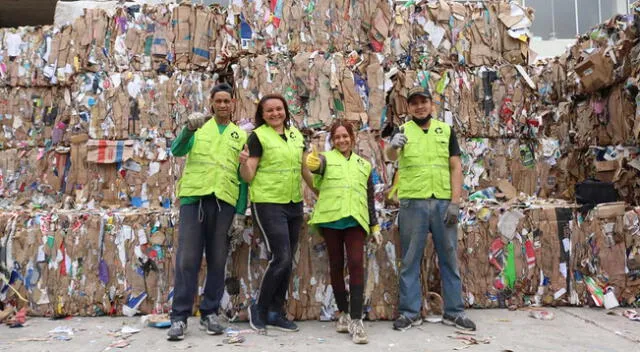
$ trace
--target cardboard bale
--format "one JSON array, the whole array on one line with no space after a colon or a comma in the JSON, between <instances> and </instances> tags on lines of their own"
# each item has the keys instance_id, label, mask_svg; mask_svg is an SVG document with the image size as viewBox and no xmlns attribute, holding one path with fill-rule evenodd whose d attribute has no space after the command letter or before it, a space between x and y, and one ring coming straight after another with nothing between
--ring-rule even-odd
<instances>
[{"instance_id":1,"label":"cardboard bale","mask_svg":"<svg viewBox=\"0 0 640 352\"><path fill-rule=\"evenodd\" d=\"M190 69L189 60L193 45L193 39L192 34L195 28L196 23L195 22L194 9L190 3L183 3L173 9L173 18L172 22L174 42L174 54L175 52L174 62L175 66L180 69Z\"/></svg>"}]
</instances>

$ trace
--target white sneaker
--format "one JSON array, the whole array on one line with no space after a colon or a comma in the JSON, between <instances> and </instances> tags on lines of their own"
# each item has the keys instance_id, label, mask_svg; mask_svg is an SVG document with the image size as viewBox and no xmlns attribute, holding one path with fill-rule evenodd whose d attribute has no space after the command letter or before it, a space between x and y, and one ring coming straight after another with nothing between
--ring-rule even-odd
<instances>
[{"instance_id":1,"label":"white sneaker","mask_svg":"<svg viewBox=\"0 0 640 352\"><path fill-rule=\"evenodd\" d=\"M338 320L336 324L336 331L339 333L345 333L349 332L349 328L351 321L350 315L344 312L339 315Z\"/></svg>"},{"instance_id":2,"label":"white sneaker","mask_svg":"<svg viewBox=\"0 0 640 352\"><path fill-rule=\"evenodd\" d=\"M350 333L352 336L352 341L357 344L368 344L368 337L366 332L364 326L362 319L357 320L353 320L349 326Z\"/></svg>"}]
</instances>

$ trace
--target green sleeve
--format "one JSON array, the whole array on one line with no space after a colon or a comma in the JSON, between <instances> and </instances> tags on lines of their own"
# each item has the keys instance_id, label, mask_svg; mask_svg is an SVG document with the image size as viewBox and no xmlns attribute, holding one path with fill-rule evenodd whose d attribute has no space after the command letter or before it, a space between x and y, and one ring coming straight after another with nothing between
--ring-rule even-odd
<instances>
[{"instance_id":1,"label":"green sleeve","mask_svg":"<svg viewBox=\"0 0 640 352\"><path fill-rule=\"evenodd\" d=\"M240 182L239 197L236 203L236 214L243 215L247 214L246 213L247 206L248 200L248 185L241 177L238 168L238 178Z\"/></svg>"},{"instance_id":2,"label":"green sleeve","mask_svg":"<svg viewBox=\"0 0 640 352\"><path fill-rule=\"evenodd\" d=\"M189 130L188 128L184 127L178 136L173 142L171 146L171 153L175 156L180 157L185 155L189 153L192 148L194 141L194 132Z\"/></svg>"},{"instance_id":3,"label":"green sleeve","mask_svg":"<svg viewBox=\"0 0 640 352\"><path fill-rule=\"evenodd\" d=\"M319 189L323 179L323 175L321 175L313 174L313 186L315 189Z\"/></svg>"}]
</instances>

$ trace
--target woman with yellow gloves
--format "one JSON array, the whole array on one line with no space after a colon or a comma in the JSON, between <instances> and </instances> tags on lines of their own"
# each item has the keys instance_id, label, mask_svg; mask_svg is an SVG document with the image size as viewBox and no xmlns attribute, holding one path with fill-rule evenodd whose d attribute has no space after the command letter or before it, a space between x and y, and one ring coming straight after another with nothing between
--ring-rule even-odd
<instances>
[{"instance_id":1,"label":"woman with yellow gloves","mask_svg":"<svg viewBox=\"0 0 640 352\"><path fill-rule=\"evenodd\" d=\"M374 206L374 193L370 162L352 152L355 145L355 134L352 125L344 120L336 120L330 130L330 139L333 145L333 150L317 154L314 149L305 159L306 167L314 174L314 185L319 191L319 196L309 223L317 226L325 240L329 256L331 282L334 294L340 313L336 328L337 332L349 332L354 343L361 344L369 342L362 319L364 295L364 249L366 236L370 233L376 245L380 244L382 240ZM347 256L347 265L349 272L349 304L344 279L344 266L345 248Z\"/></svg>"},{"instance_id":2,"label":"woman with yellow gloves","mask_svg":"<svg viewBox=\"0 0 640 352\"><path fill-rule=\"evenodd\" d=\"M311 187L313 182L311 173L303 165L304 139L300 131L293 126L285 99L279 95L266 95L259 102L255 117L256 128L247 140L247 145L240 154L240 173L242 178L251 185L249 191L253 218L265 239L271 258L261 283L257 302L249 308L249 318L251 327L260 333L266 333L267 324L283 331L298 331L296 324L288 320L284 308L286 295L292 270L292 263L303 219L302 178Z\"/></svg>"}]
</instances>

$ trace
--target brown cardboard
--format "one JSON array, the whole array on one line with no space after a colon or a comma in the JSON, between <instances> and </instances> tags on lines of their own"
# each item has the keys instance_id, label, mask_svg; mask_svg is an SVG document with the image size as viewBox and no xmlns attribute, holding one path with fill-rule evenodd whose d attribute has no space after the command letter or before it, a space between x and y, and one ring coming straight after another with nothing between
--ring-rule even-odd
<instances>
[{"instance_id":1,"label":"brown cardboard","mask_svg":"<svg viewBox=\"0 0 640 352\"><path fill-rule=\"evenodd\" d=\"M594 161L595 170L597 179L601 181L608 182L612 182L617 181L618 175L622 166L620 160L612 160L610 161Z\"/></svg>"},{"instance_id":2,"label":"brown cardboard","mask_svg":"<svg viewBox=\"0 0 640 352\"><path fill-rule=\"evenodd\" d=\"M594 92L613 83L613 63L609 56L605 55L603 49L598 49L586 58L575 67L575 71L581 81L584 92L589 93Z\"/></svg>"},{"instance_id":3,"label":"brown cardboard","mask_svg":"<svg viewBox=\"0 0 640 352\"><path fill-rule=\"evenodd\" d=\"M515 187L507 180L502 179L497 181L497 186L505 195L508 200L513 199L517 197L517 191Z\"/></svg>"}]
</instances>

